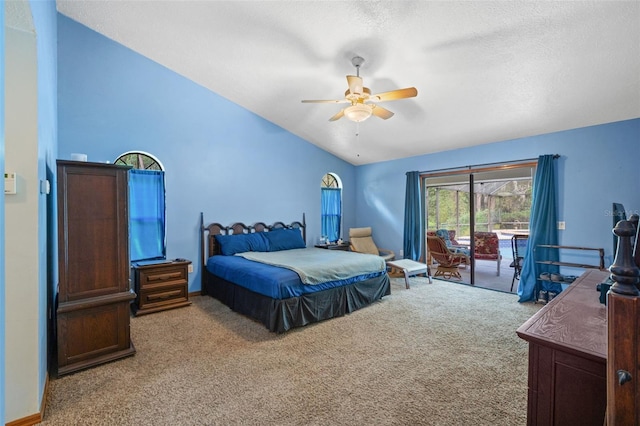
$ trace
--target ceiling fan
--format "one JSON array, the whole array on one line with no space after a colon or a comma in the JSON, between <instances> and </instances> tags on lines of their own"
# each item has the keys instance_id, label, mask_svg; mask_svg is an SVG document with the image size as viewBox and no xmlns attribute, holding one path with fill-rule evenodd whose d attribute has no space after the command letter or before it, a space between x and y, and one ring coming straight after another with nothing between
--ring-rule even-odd
<instances>
[{"instance_id":1,"label":"ceiling fan","mask_svg":"<svg viewBox=\"0 0 640 426\"><path fill-rule=\"evenodd\" d=\"M395 90L372 95L370 89L363 86L363 80L359 75L359 70L364 61L363 57L355 56L351 61L356 69L356 75L346 75L349 88L346 90L344 99L334 100L302 100L303 103L349 103L350 105L340 111L329 119L329 121L335 121L345 116L350 120L356 122L364 121L372 115L386 120L392 117L394 113L374 103L409 98L417 96L417 89L413 87Z\"/></svg>"}]
</instances>

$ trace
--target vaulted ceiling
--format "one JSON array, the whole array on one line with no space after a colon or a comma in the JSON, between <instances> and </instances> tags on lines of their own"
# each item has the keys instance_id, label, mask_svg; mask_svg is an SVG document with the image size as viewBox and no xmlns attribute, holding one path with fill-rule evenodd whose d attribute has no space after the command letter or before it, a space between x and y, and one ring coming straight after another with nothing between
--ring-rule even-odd
<instances>
[{"instance_id":1,"label":"vaulted ceiling","mask_svg":"<svg viewBox=\"0 0 640 426\"><path fill-rule=\"evenodd\" d=\"M441 151L640 117L640 1L225 1L101 1L57 0L57 11L151 59L343 159L356 165ZM365 58L359 74L374 94L412 86L419 90L416 98L391 101L380 104L396 114L387 121L374 116L358 124L345 119L329 121L345 104L306 104L301 99L342 99L348 86L345 76L356 72L350 61L355 55Z\"/></svg>"}]
</instances>

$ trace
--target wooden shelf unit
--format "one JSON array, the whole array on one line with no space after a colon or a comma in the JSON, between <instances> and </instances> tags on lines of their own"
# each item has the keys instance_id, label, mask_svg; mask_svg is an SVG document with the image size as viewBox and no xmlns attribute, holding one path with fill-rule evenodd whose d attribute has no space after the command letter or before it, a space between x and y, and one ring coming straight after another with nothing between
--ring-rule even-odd
<instances>
[{"instance_id":1,"label":"wooden shelf unit","mask_svg":"<svg viewBox=\"0 0 640 426\"><path fill-rule=\"evenodd\" d=\"M549 248L561 250L572 250L593 251L597 251L599 254L599 265L568 262L545 260L536 260L536 263L541 264L553 265L577 268L590 269L597 269L604 272L606 269L604 263L604 248L593 248L573 246L549 245L537 245L536 248ZM537 279L541 281L554 281L549 278L538 277ZM558 282L568 284L573 281L560 281Z\"/></svg>"}]
</instances>

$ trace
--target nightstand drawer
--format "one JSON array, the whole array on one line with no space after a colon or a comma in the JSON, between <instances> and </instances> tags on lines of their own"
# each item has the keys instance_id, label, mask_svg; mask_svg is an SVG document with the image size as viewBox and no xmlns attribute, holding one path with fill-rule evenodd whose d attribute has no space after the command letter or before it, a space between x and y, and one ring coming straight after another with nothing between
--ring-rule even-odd
<instances>
[{"instance_id":1,"label":"nightstand drawer","mask_svg":"<svg viewBox=\"0 0 640 426\"><path fill-rule=\"evenodd\" d=\"M158 268L147 271L140 271L139 283L140 289L150 289L169 284L181 283L187 281L186 268L178 266L176 267L172 267Z\"/></svg>"},{"instance_id":2,"label":"nightstand drawer","mask_svg":"<svg viewBox=\"0 0 640 426\"><path fill-rule=\"evenodd\" d=\"M188 300L187 295L186 286L171 286L152 291L142 291L139 297L139 305L140 309L147 309L169 304L174 304L178 302L186 301Z\"/></svg>"}]
</instances>

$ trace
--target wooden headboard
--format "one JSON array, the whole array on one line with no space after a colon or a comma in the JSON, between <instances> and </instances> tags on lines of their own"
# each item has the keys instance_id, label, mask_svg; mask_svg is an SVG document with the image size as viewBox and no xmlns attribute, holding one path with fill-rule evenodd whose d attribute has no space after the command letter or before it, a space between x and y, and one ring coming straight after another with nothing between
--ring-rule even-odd
<instances>
[{"instance_id":1,"label":"wooden headboard","mask_svg":"<svg viewBox=\"0 0 640 426\"><path fill-rule=\"evenodd\" d=\"M205 278L205 270L207 259L211 256L220 255L220 249L215 238L216 235L229 235L245 233L266 232L276 229L286 228L293 229L301 229L302 237L306 245L306 223L305 214L303 213L302 222L296 221L289 224L280 221L276 222L271 225L267 225L263 222L257 222L252 225L246 225L240 222L237 222L229 226L224 226L219 223L204 224L204 216L201 211L200 223L201 227L201 239L202 261L203 268L202 275L203 283Z\"/></svg>"}]
</instances>

